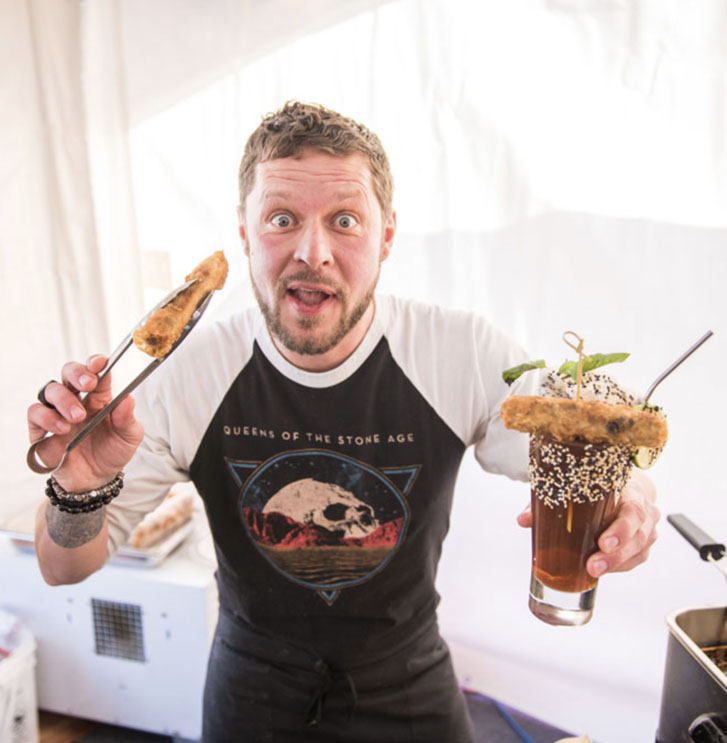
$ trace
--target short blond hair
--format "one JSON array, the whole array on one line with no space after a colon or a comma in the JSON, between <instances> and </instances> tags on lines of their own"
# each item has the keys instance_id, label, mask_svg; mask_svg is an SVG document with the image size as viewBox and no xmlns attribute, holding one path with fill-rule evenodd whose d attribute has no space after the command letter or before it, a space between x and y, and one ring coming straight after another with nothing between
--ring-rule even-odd
<instances>
[{"instance_id":1,"label":"short blond hair","mask_svg":"<svg viewBox=\"0 0 727 743\"><path fill-rule=\"evenodd\" d=\"M247 141L239 169L238 180L241 209L244 213L246 198L254 187L255 169L258 163L280 158L300 156L307 149L344 157L357 153L363 154L369 162L375 191L385 219L391 215L393 198L393 180L387 155L378 137L364 125L320 105L289 101L279 111L266 115Z\"/></svg>"}]
</instances>

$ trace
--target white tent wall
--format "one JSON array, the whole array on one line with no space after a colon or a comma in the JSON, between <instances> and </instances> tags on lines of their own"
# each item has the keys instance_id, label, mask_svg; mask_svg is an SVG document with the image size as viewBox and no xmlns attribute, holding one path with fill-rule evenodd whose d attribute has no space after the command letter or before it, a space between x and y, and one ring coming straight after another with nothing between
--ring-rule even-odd
<instances>
[{"instance_id":1,"label":"white tent wall","mask_svg":"<svg viewBox=\"0 0 727 743\"><path fill-rule=\"evenodd\" d=\"M0 219L0 292L2 297L0 387L2 391L2 417L0 421L0 467L3 496L0 500L0 518L22 510L44 487L24 466L27 443L25 411L41 384L57 371L60 361L85 353L88 348L108 347L100 261L96 240L86 142L81 75L80 8L77 3L52 3L5 0L0 5Z\"/></svg>"},{"instance_id":2,"label":"white tent wall","mask_svg":"<svg viewBox=\"0 0 727 743\"><path fill-rule=\"evenodd\" d=\"M40 484L23 473L22 410L67 352L84 356L106 341L82 307L109 302L105 324L114 339L140 309L210 251L224 248L232 266L231 281L208 314L226 313L252 300L236 228L236 171L245 138L262 116L290 98L317 101L364 121L380 134L393 162L400 229L393 253L382 269L381 289L482 312L538 357L557 363L566 355L561 333L571 329L586 337L587 352L631 351L631 358L612 372L625 383L641 390L708 328L716 335L654 394L669 414L670 442L653 472L663 513L685 512L721 541L727 541L727 488L720 466L727 408L721 382L727 326L727 109L727 7L721 0L620 2L408 0L386 2L271 2L95 0L83 4L82 50L95 218L87 233L88 266L102 266L104 291L77 286L72 299L59 295L45 258L33 272L16 254L57 253L47 234L54 210L37 198L52 171L36 152L54 140L35 107L9 105L11 89L36 90L29 45L2 46L5 111L14 113L0 128L3 147L0 216L3 289L10 285L9 269L19 275L12 320L4 318L4 359L23 358L22 370L3 363L3 490L24 497ZM647 564L630 573L602 579L593 623L581 629L551 629L528 614L529 534L514 523L528 499L527 487L481 472L468 454L462 469L439 577L442 628L452 645L460 674L473 686L575 732L588 732L602 743L630 743L654 738L667 637L664 616L682 606L724 603L725 582L666 524ZM10 28L27 29L28 13L46 5L15 0L2 6ZM139 271L145 275L147 296L123 295ZM89 197L79 194L80 212L68 211L62 219L76 227ZM20 167L37 181L19 191ZM62 322L61 307L80 314L73 323ZM53 84L76 74L68 69Z\"/></svg>"}]
</instances>

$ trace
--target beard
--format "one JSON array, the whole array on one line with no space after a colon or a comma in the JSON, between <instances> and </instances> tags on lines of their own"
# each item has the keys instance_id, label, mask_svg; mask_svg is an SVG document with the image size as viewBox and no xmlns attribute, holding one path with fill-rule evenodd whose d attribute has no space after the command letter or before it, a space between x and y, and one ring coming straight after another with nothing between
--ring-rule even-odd
<instances>
[{"instance_id":1,"label":"beard","mask_svg":"<svg viewBox=\"0 0 727 743\"><path fill-rule=\"evenodd\" d=\"M378 270L374 280L359 302L351 307L349 296L336 283L322 277L312 270L305 270L278 280L275 287L275 302L272 306L263 297L256 284L251 271L250 276L255 296L270 332L288 350L303 355L318 355L326 353L338 345L359 322L373 300L379 274ZM300 338L293 330L312 331L325 319L320 317L304 317L291 320L295 325L295 329L287 328L282 319L281 302L291 283L298 281L324 285L331 290L336 301L340 302L342 310L338 322L327 332L321 335L304 332Z\"/></svg>"}]
</instances>

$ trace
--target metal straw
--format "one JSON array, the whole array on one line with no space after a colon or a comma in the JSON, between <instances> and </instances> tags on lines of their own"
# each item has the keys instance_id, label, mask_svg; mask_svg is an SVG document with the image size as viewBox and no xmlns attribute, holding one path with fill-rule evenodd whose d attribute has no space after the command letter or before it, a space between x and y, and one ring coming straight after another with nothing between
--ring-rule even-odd
<instances>
[{"instance_id":1,"label":"metal straw","mask_svg":"<svg viewBox=\"0 0 727 743\"><path fill-rule=\"evenodd\" d=\"M695 351L707 340L713 335L712 330L708 331L686 351L674 362L658 377L656 379L648 389L643 402L647 402L657 386L688 357Z\"/></svg>"}]
</instances>

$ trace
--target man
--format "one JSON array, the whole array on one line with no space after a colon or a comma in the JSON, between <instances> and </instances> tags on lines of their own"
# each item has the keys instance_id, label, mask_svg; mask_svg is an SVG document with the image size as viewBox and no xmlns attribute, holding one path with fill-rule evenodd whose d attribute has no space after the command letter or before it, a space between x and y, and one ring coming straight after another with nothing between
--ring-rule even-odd
<instances>
[{"instance_id":1,"label":"man","mask_svg":"<svg viewBox=\"0 0 727 743\"><path fill-rule=\"evenodd\" d=\"M508 391L499 374L524 359L523 351L478 317L374 294L380 266L391 250L396 228L389 163L377 137L361 125L321 107L290 103L264 120L248 141L240 169L239 227L259 307L194 332L166 364L139 389L139 423L129 398L55 472L55 488L95 499L118 495L124 467L127 486L109 505L89 513L65 513L50 503L39 511L36 541L41 572L50 584L75 582L96 571L173 482L192 478L204 501L217 550L220 617L208 668L203 721L205 743L283 741L471 743L473 734L446 648L437 631L435 577L460 459L470 444L483 468L525 480L527 437L503 428L498 410ZM36 441L49 431L57 435L39 447L40 458L52 466L76 425L110 398L110 382L95 380L106 359L97 356L63 366L62 381L44 387L44 403L29 407L30 439ZM642 476L627 486L618 518L604 534L588 568L594 574L631 568L646 558L658 516L651 484ZM89 392L85 411L75 393ZM536 383L524 376L520 390Z\"/></svg>"}]
</instances>

